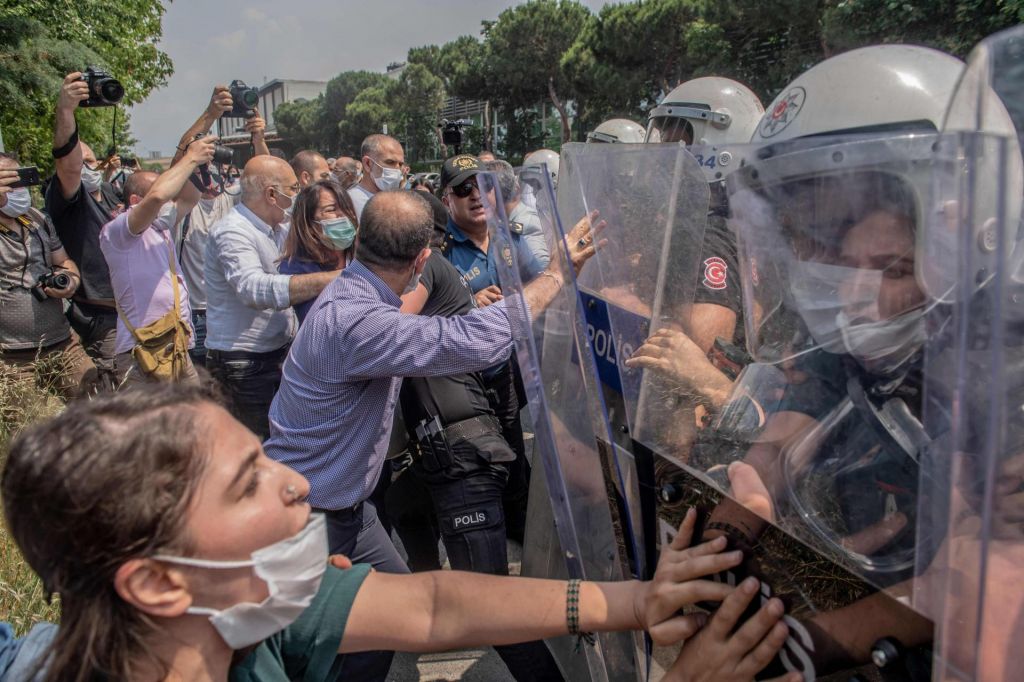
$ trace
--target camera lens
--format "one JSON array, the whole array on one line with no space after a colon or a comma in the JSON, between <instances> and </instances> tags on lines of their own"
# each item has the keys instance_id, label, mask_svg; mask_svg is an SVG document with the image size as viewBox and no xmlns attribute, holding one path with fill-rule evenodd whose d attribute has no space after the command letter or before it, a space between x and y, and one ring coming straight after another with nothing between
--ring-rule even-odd
<instances>
[{"instance_id":1,"label":"camera lens","mask_svg":"<svg viewBox=\"0 0 1024 682\"><path fill-rule=\"evenodd\" d=\"M212 162L219 165L224 165L232 163L233 159L233 150L227 146L221 145L215 145L214 152L212 159Z\"/></svg>"},{"instance_id":2,"label":"camera lens","mask_svg":"<svg viewBox=\"0 0 1024 682\"><path fill-rule=\"evenodd\" d=\"M257 91L254 89L247 89L242 92L242 101L247 108L254 108L257 106L259 99Z\"/></svg>"},{"instance_id":3,"label":"camera lens","mask_svg":"<svg viewBox=\"0 0 1024 682\"><path fill-rule=\"evenodd\" d=\"M124 89L120 82L112 78L102 79L96 84L96 88L100 97L104 100L111 103L116 103L120 102L124 95Z\"/></svg>"},{"instance_id":4,"label":"camera lens","mask_svg":"<svg viewBox=\"0 0 1024 682\"><path fill-rule=\"evenodd\" d=\"M51 278L52 288L60 289L64 289L71 285L71 280L68 274L62 273L56 273Z\"/></svg>"}]
</instances>

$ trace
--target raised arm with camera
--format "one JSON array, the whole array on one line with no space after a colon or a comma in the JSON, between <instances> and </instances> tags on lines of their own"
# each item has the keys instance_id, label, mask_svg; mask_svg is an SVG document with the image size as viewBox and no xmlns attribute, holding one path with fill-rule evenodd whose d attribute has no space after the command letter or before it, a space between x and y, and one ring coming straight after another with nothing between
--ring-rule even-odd
<instances>
[{"instance_id":1,"label":"raised arm with camera","mask_svg":"<svg viewBox=\"0 0 1024 682\"><path fill-rule=\"evenodd\" d=\"M213 156L216 137L211 134L200 139L194 140L188 145L183 158L174 163L169 170L159 176L146 194L132 209L128 215L128 227L132 234L138 235L145 231L158 217L162 206L170 201L175 201L187 185L189 178L200 166L209 163ZM125 197L130 203L132 197Z\"/></svg>"},{"instance_id":2,"label":"raised arm with camera","mask_svg":"<svg viewBox=\"0 0 1024 682\"><path fill-rule=\"evenodd\" d=\"M83 164L83 150L77 142L77 126L75 114L80 102L88 100L90 95L88 83L82 79L82 72L72 72L66 76L62 84L56 108L54 141L53 146L57 176L63 196L68 199L76 195L81 184Z\"/></svg>"},{"instance_id":3,"label":"raised arm with camera","mask_svg":"<svg viewBox=\"0 0 1024 682\"><path fill-rule=\"evenodd\" d=\"M205 110L183 135L179 141L176 151L172 161L172 166L178 162L185 154L191 143L199 134L209 132L224 114L231 111L233 106L233 101L231 93L228 87L223 85L216 85L213 90L210 100Z\"/></svg>"},{"instance_id":4,"label":"raised arm with camera","mask_svg":"<svg viewBox=\"0 0 1024 682\"><path fill-rule=\"evenodd\" d=\"M254 155L269 155L270 151L265 139L265 135L266 123L260 114L258 109L254 108L251 110L252 114L245 123L245 132L250 134L253 147Z\"/></svg>"}]
</instances>

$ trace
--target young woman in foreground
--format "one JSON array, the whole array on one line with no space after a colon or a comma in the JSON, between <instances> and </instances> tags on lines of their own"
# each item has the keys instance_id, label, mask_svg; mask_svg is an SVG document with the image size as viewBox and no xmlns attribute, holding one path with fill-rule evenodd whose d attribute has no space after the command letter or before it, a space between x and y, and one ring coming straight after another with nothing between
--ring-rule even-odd
<instances>
[{"instance_id":1,"label":"young woman in foreground","mask_svg":"<svg viewBox=\"0 0 1024 682\"><path fill-rule=\"evenodd\" d=\"M60 416L22 434L13 444L3 475L2 492L7 524L30 565L41 575L46 591L61 594L62 617L51 646L37 659L46 680L329 680L337 653L371 650L435 651L566 635L572 623L579 632L646 628L660 644L689 638L671 679L748 680L775 655L786 636L780 605L772 602L736 631L732 626L756 591L750 584L734 588L701 578L738 564L740 557L713 541L687 549L695 517L689 513L671 547L665 548L653 582L578 583L451 572L402 575L377 574L364 565L341 569L329 566L323 522L303 500L309 485L300 475L266 457L257 438L198 389L163 387L74 403ZM679 608L701 600L726 602L702 631L703 617L678 615ZM567 609L567 594L578 594L578 609Z\"/></svg>"}]
</instances>

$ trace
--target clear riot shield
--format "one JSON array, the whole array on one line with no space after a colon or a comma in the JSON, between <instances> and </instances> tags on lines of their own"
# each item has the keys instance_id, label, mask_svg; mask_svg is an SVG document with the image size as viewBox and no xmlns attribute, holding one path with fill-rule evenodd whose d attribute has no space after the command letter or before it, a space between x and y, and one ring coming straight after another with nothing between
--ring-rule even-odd
<instances>
[{"instance_id":1,"label":"clear riot shield","mask_svg":"<svg viewBox=\"0 0 1024 682\"><path fill-rule=\"evenodd\" d=\"M644 576L653 570L657 549L653 451L669 451L686 445L693 436L692 415L689 422L676 416L671 422L644 421L641 410L645 401L677 400L678 395L661 392L661 387L642 380L641 372L627 367L625 362L650 333L666 324L674 325L687 316L697 282L710 191L702 169L690 153L681 145L602 145L568 144L562 148L558 194L559 216L579 216L596 210L610 227L602 236L607 240L577 280L596 371L589 385L598 391L608 410L610 440L602 444L618 504L635 575Z\"/></svg>"},{"instance_id":2,"label":"clear riot shield","mask_svg":"<svg viewBox=\"0 0 1024 682\"><path fill-rule=\"evenodd\" d=\"M930 226L931 253L949 265L945 272L947 342L930 346L926 364L931 392L948 391L952 406L944 439L937 440L924 478L933 485L930 504L918 535L933 538L934 557L919 556L919 584L913 602L936 622L935 680L1020 680L1019 645L1024 642L1024 583L1020 580L1024 556L1024 338L1024 251L1021 240L1022 165L1019 136L1024 126L1024 26L988 38L973 51L947 114L940 155L961 164L963 171L939 188L949 200ZM936 431L944 414L931 414L929 427Z\"/></svg>"},{"instance_id":3,"label":"clear riot shield","mask_svg":"<svg viewBox=\"0 0 1024 682\"><path fill-rule=\"evenodd\" d=\"M670 534L688 506L699 508L703 538L724 535L746 555L743 565L721 577L731 583L753 574L762 580L762 603L774 595L786 603L790 638L764 677L799 670L807 681L875 665L894 679L930 679L935 611L919 596L944 541L948 504L943 507L942 448L957 414L956 389L968 377L947 360L936 369L927 360L942 348L948 352L956 302L994 277L995 252L1008 240L993 230L994 195L986 180L1003 176L998 142L965 139L953 147L935 132L808 138L739 151L748 163L728 177L729 224L737 241L747 356L723 363L707 356L662 314L654 313L661 327L635 350L630 365L644 367L632 417L636 442L654 451L661 530ZM952 216L969 178L985 208L969 207L981 227L966 234L936 231L936 215ZM665 437L681 421L696 431L689 440ZM695 424L694 401L707 413ZM979 160L965 163L970 150Z\"/></svg>"},{"instance_id":4,"label":"clear riot shield","mask_svg":"<svg viewBox=\"0 0 1024 682\"><path fill-rule=\"evenodd\" d=\"M541 577L572 577L603 581L628 579L621 536L609 504L609 495L598 449L599 440L607 441L608 434L598 435L607 426L603 406L589 398L587 366L593 362L585 337L571 266L558 249L562 236L550 182L540 176L541 190L535 196L535 209L551 249L552 266L567 283L544 311L534 311L532 320L521 295L529 273L520 271L521 237L518 227L511 231L505 204L494 174L482 173L478 176L491 234L500 253L498 273L510 319L534 432L534 461L523 564L523 574ZM548 643L569 680L637 680L638 671L633 638L629 633L601 634L595 647L583 646L577 651L575 640L564 638ZM538 471L542 472L548 500L538 493Z\"/></svg>"}]
</instances>

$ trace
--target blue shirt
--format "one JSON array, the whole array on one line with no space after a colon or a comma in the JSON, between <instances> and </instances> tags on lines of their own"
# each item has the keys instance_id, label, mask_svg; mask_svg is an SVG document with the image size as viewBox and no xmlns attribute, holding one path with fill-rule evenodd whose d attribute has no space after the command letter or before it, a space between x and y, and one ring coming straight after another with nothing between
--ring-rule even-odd
<instances>
[{"instance_id":1,"label":"blue shirt","mask_svg":"<svg viewBox=\"0 0 1024 682\"><path fill-rule=\"evenodd\" d=\"M332 271L335 267L324 265L297 257L285 260L282 260L278 267L279 273L290 275L318 273ZM305 319L316 300L315 298L295 305L293 306L300 325Z\"/></svg>"},{"instance_id":2,"label":"blue shirt","mask_svg":"<svg viewBox=\"0 0 1024 682\"><path fill-rule=\"evenodd\" d=\"M442 251L446 257L457 269L474 294L492 285L501 287L497 271L498 263L498 245L494 239L489 240L488 250L486 254L449 218L446 229L445 242ZM532 252L526 240L513 231L512 236L512 244L516 251L516 259L523 284L537 276L544 268ZM511 266L511 254L503 254L506 258L506 263Z\"/></svg>"},{"instance_id":3,"label":"blue shirt","mask_svg":"<svg viewBox=\"0 0 1024 682\"><path fill-rule=\"evenodd\" d=\"M270 439L263 445L268 455L300 472L311 482L310 504L320 509L346 509L366 499L376 486L387 452L398 393L403 376L436 376L479 371L509 358L513 345L508 314L501 302L451 319L403 314L399 311L401 299L378 277L356 259L323 291L299 331L284 364L282 382L270 408Z\"/></svg>"}]
</instances>

